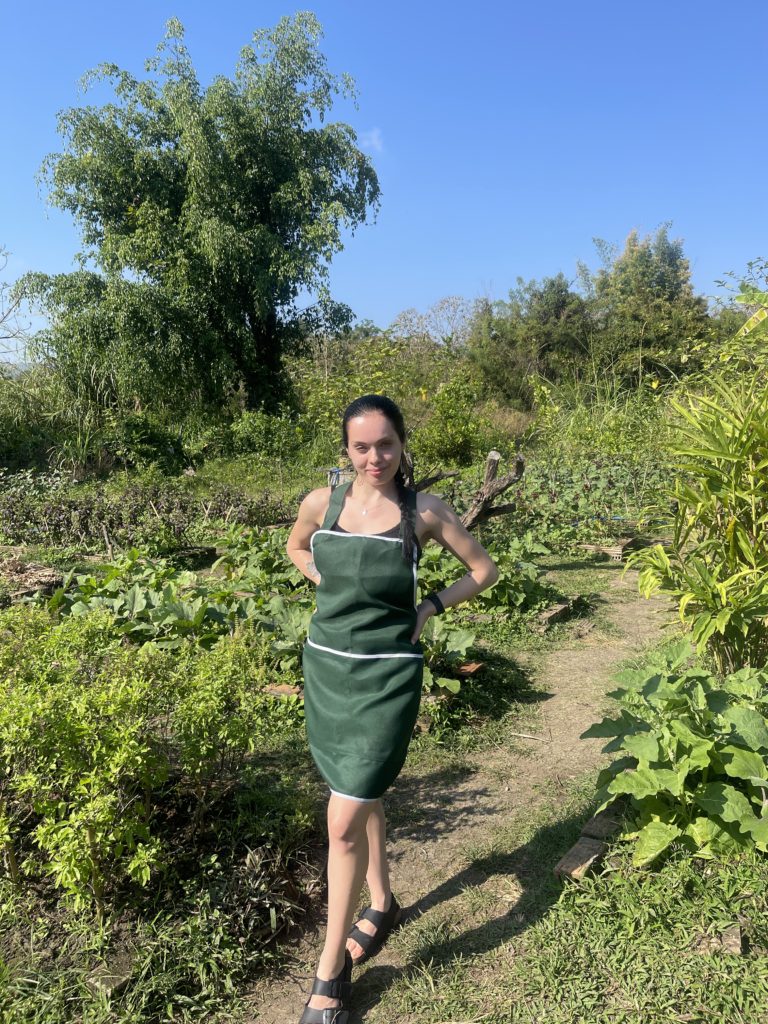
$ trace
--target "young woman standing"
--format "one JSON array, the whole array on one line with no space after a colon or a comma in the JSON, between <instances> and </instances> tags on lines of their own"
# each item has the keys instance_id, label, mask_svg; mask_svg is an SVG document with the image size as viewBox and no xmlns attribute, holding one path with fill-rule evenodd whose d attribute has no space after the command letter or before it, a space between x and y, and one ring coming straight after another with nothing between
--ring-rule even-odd
<instances>
[{"instance_id":1,"label":"young woman standing","mask_svg":"<svg viewBox=\"0 0 768 1024\"><path fill-rule=\"evenodd\" d=\"M422 681L423 657L419 637L429 617L470 598L494 583L499 573L489 555L441 499L406 488L402 465L405 437L404 419L396 404L382 395L365 395L355 401L343 412L343 443L356 474L350 485L314 489L303 501L287 544L288 555L301 572L317 584L317 603L303 657L305 716L309 744L315 763L331 790L328 808L328 923L315 981L299 1024L345 1024L349 1016L342 1006L349 993L352 967L375 955L400 919L401 909L391 891L386 853L386 822L380 798L402 769L418 712ZM468 572L448 588L415 604L417 564L422 548L431 539L443 546L464 564ZM350 933L364 878L372 901Z\"/></svg>"}]
</instances>

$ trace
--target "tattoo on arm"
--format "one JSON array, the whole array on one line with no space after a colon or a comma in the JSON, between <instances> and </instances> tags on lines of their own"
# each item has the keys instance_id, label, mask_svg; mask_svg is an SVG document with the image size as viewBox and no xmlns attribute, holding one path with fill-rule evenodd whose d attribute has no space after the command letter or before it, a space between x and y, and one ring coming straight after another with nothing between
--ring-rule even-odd
<instances>
[{"instance_id":1,"label":"tattoo on arm","mask_svg":"<svg viewBox=\"0 0 768 1024\"><path fill-rule=\"evenodd\" d=\"M317 582L321 581L320 580L320 575L312 558L306 562L306 569L307 573L311 578Z\"/></svg>"}]
</instances>

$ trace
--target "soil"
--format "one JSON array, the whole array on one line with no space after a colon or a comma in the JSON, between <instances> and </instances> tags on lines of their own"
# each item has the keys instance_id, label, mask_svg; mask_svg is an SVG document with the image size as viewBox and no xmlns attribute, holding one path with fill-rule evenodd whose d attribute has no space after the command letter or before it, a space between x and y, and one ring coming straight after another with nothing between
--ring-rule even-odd
<instances>
[{"instance_id":1,"label":"soil","mask_svg":"<svg viewBox=\"0 0 768 1024\"><path fill-rule=\"evenodd\" d=\"M12 598L17 600L24 596L30 596L39 591L50 593L63 582L63 573L46 566L24 561L21 557L13 555L4 559L0 558L0 581L9 591Z\"/></svg>"},{"instance_id":2,"label":"soil","mask_svg":"<svg viewBox=\"0 0 768 1024\"><path fill-rule=\"evenodd\" d=\"M551 863L540 863L527 843L517 850L514 859L494 860L494 839L512 820L551 806L573 781L596 769L603 761L602 740L581 740L579 735L603 715L617 666L663 638L663 627L672 617L665 599L644 600L638 595L636 573L621 576L622 565L605 566L606 585L598 597L601 609L594 624L580 619L564 631L564 643L547 652L511 652L516 664L530 675L539 701L537 719L509 727L508 739L493 749L470 754L448 769L414 772L407 766L386 798L392 888L405 910L405 925L374 960L356 972L349 1023L385 1020L378 1005L407 963L408 930L434 933L440 950L475 954L498 944L500 932L493 919L504 920L504 939L512 933L526 927L526 875L549 872L567 847L554 855ZM277 976L263 979L249 996L248 1024L284 1024L298 1021L311 983L323 935L322 907L318 907L317 919L298 941ZM482 926L467 917L466 888L476 887L484 902ZM489 880L493 883L485 895L481 890Z\"/></svg>"}]
</instances>

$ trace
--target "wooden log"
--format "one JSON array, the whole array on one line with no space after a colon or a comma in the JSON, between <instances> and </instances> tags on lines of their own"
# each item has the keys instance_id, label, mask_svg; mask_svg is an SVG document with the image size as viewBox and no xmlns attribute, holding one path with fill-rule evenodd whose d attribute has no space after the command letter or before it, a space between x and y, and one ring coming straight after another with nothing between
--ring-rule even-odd
<instances>
[{"instance_id":1,"label":"wooden log","mask_svg":"<svg viewBox=\"0 0 768 1024\"><path fill-rule=\"evenodd\" d=\"M475 495L468 510L461 518L462 522L466 529L470 530L479 523L495 514L504 514L499 511L493 512L493 502L497 497L522 478L526 462L521 454L515 455L513 471L499 478L498 473L501 455L498 451L492 450L487 457L483 484ZM512 511L515 505L510 505L507 510Z\"/></svg>"},{"instance_id":2,"label":"wooden log","mask_svg":"<svg viewBox=\"0 0 768 1024\"><path fill-rule=\"evenodd\" d=\"M570 850L563 856L554 869L554 874L561 878L569 878L576 881L581 880L592 866L596 864L604 854L607 849L607 844L598 840L585 836L581 836Z\"/></svg>"},{"instance_id":3,"label":"wooden log","mask_svg":"<svg viewBox=\"0 0 768 1024\"><path fill-rule=\"evenodd\" d=\"M617 832L621 829L625 807L624 803L618 801L588 820L582 828L582 835L597 840L604 840Z\"/></svg>"},{"instance_id":4,"label":"wooden log","mask_svg":"<svg viewBox=\"0 0 768 1024\"><path fill-rule=\"evenodd\" d=\"M301 695L302 690L298 685L284 684L273 684L265 687L264 692L272 696L281 697L285 697Z\"/></svg>"},{"instance_id":5,"label":"wooden log","mask_svg":"<svg viewBox=\"0 0 768 1024\"><path fill-rule=\"evenodd\" d=\"M417 492L426 490L434 484L441 480L456 477L460 475L459 471L440 471L415 483L414 487Z\"/></svg>"}]
</instances>

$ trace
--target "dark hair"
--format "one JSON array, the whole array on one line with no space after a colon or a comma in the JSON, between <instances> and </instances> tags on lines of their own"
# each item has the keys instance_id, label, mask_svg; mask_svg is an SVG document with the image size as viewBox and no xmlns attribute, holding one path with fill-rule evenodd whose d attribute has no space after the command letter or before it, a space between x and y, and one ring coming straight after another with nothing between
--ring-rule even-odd
<instances>
[{"instance_id":1,"label":"dark hair","mask_svg":"<svg viewBox=\"0 0 768 1024\"><path fill-rule=\"evenodd\" d=\"M406 441L406 432L403 414L395 402L386 396L375 394L368 394L355 399L344 411L342 419L342 432L344 448L348 447L348 424L351 419L373 412L379 412L390 421L403 447ZM409 512L407 501L407 490L402 462L394 477L398 495L398 501L401 513L403 559L410 564L413 560L415 544L415 524Z\"/></svg>"}]
</instances>

